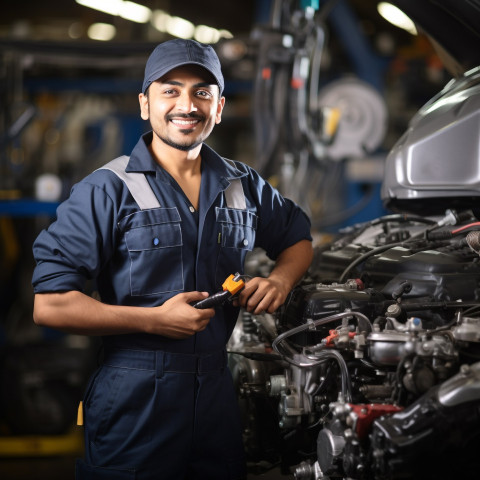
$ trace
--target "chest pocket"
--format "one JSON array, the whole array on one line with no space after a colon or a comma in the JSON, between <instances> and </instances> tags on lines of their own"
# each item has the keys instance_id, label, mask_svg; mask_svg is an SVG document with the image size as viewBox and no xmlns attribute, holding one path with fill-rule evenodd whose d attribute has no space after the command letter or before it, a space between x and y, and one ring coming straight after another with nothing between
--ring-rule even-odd
<instances>
[{"instance_id":1,"label":"chest pocket","mask_svg":"<svg viewBox=\"0 0 480 480\"><path fill-rule=\"evenodd\" d=\"M241 210L229 208L222 208L216 207L216 217L218 232L217 240L219 244L218 254L215 272L215 281L219 289L223 282L231 273L238 272L243 272L245 259L248 252L254 248L255 240L255 234L257 226L257 216L248 210Z\"/></svg>"},{"instance_id":2,"label":"chest pocket","mask_svg":"<svg viewBox=\"0 0 480 480\"><path fill-rule=\"evenodd\" d=\"M246 210L241 210L226 208L216 208L216 220L220 227L220 235L219 239L222 247L240 249L250 251L254 248L255 238L255 233L257 226L257 216L251 212Z\"/></svg>"},{"instance_id":3,"label":"chest pocket","mask_svg":"<svg viewBox=\"0 0 480 480\"><path fill-rule=\"evenodd\" d=\"M130 288L132 296L161 294L169 292L182 291L184 287L182 249L183 245L180 214L176 208L158 208L154 209L139 211L123 219L119 226L124 233L124 238L130 260Z\"/></svg>"}]
</instances>

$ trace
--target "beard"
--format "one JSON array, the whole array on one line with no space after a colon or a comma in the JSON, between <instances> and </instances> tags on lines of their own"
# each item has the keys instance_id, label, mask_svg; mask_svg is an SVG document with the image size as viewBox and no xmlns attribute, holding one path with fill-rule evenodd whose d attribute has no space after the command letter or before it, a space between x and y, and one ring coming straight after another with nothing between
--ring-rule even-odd
<instances>
[{"instance_id":1,"label":"beard","mask_svg":"<svg viewBox=\"0 0 480 480\"><path fill-rule=\"evenodd\" d=\"M178 150L185 151L189 151L195 148L202 143L203 143L203 138L202 140L198 140L198 139L194 142L190 142L180 143L176 142L171 139L158 134L159 133L155 132L160 140L167 145ZM187 131L190 132L191 130Z\"/></svg>"},{"instance_id":2,"label":"beard","mask_svg":"<svg viewBox=\"0 0 480 480\"><path fill-rule=\"evenodd\" d=\"M186 138L184 142L174 140L165 133L158 130L159 129L154 129L154 132L161 141L167 145L178 150L183 151L188 151L192 150L202 143L209 135L200 135L193 139ZM192 113L194 114L187 114L165 115L165 121L167 125L170 122L172 118L182 118L186 120L193 119L201 121L205 120L204 116L199 115ZM186 136L193 132L194 128L189 129L184 129L180 132Z\"/></svg>"}]
</instances>

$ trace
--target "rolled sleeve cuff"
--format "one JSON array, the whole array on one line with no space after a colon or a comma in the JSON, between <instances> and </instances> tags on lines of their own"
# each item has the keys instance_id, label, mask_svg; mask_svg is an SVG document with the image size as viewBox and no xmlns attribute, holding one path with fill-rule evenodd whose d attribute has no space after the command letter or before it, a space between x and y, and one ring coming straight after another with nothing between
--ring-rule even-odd
<instances>
[{"instance_id":1,"label":"rolled sleeve cuff","mask_svg":"<svg viewBox=\"0 0 480 480\"><path fill-rule=\"evenodd\" d=\"M32 282L34 293L42 293L68 291L74 290L79 291L83 291L85 283L85 277L81 274L69 272L59 272L57 268L47 263L39 263L34 272Z\"/></svg>"}]
</instances>

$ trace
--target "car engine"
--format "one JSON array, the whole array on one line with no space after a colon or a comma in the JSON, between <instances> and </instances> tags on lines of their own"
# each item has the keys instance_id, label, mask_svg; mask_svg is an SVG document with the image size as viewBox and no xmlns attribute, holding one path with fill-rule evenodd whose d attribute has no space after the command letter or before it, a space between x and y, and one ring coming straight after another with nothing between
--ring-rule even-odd
<instances>
[{"instance_id":1,"label":"car engine","mask_svg":"<svg viewBox=\"0 0 480 480\"><path fill-rule=\"evenodd\" d=\"M243 311L229 346L229 358L243 416L245 444L251 464L263 469L280 463L283 473L294 472L295 479L417 479L478 478L480 442L480 217L476 208L480 191L479 133L480 117L480 69L476 69L451 82L416 114L408 129L387 157L381 198L393 213L340 231L331 242L318 245L309 272L276 314L253 316ZM269 260L253 253L249 267L254 274L268 274Z\"/></svg>"}]
</instances>

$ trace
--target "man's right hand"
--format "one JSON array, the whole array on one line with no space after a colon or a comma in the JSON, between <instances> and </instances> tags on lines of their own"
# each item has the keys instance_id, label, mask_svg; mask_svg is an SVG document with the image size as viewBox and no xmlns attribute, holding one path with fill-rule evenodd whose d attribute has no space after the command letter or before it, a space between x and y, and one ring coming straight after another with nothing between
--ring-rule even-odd
<instances>
[{"instance_id":1,"label":"man's right hand","mask_svg":"<svg viewBox=\"0 0 480 480\"><path fill-rule=\"evenodd\" d=\"M181 293L169 299L161 306L152 309L153 316L150 320L149 324L146 329L147 333L161 335L171 338L178 339L186 338L205 329L211 319L215 314L214 308L202 309L197 309L190 305L209 296L207 292L195 292Z\"/></svg>"}]
</instances>

